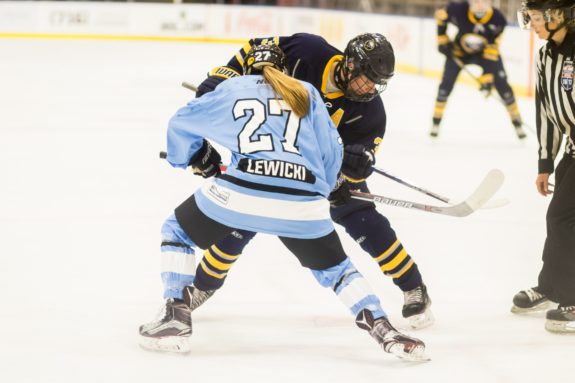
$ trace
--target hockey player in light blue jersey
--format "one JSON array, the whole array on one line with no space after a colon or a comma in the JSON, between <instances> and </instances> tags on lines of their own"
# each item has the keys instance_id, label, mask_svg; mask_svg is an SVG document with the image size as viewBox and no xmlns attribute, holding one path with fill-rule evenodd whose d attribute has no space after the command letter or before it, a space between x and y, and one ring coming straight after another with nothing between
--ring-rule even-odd
<instances>
[{"instance_id":1,"label":"hockey player in light blue jersey","mask_svg":"<svg viewBox=\"0 0 575 383\"><path fill-rule=\"evenodd\" d=\"M275 45L260 45L253 48L245 63L248 75L228 80L212 92L180 109L170 121L168 131L168 162L175 167L186 168L190 165L195 173L212 177L169 217L162 228L162 273L165 303L159 319L140 326L141 345L154 350L189 352L188 338L191 334L191 310L209 297L210 292L198 289L193 283L195 272L194 247L204 249L238 229L275 234L297 258L304 267L309 268L322 286L331 288L356 318L359 327L368 331L386 351L409 360L426 360L424 343L397 331L390 323L370 287L345 254L330 217L328 199L331 192L342 193L339 173L343 154L341 140L316 89L309 84L289 77L283 73L285 60L283 52ZM220 156L207 140L211 140L231 151L231 160L224 175L219 171Z\"/></svg>"}]
</instances>

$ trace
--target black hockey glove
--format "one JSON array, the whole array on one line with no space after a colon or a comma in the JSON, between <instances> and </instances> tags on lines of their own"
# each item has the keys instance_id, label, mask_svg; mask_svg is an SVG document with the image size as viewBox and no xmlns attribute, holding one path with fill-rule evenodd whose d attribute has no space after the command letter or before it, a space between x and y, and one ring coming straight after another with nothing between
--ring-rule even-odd
<instances>
[{"instance_id":1,"label":"black hockey glove","mask_svg":"<svg viewBox=\"0 0 575 383\"><path fill-rule=\"evenodd\" d=\"M221 174L220 165L221 161L221 157L218 152L208 141L204 140L203 144L199 151L190 159L189 164L192 168L193 173L201 176L204 178L208 178L213 176L217 176Z\"/></svg>"},{"instance_id":2,"label":"black hockey glove","mask_svg":"<svg viewBox=\"0 0 575 383\"><path fill-rule=\"evenodd\" d=\"M336 186L332 191L328 197L329 202L332 207L336 207L344 205L350 202L351 200L350 185L340 173Z\"/></svg>"},{"instance_id":3,"label":"black hockey glove","mask_svg":"<svg viewBox=\"0 0 575 383\"><path fill-rule=\"evenodd\" d=\"M345 146L341 171L351 182L360 182L366 179L373 171L372 166L374 165L375 161L374 155L365 147L359 144L354 144Z\"/></svg>"},{"instance_id":4,"label":"black hockey glove","mask_svg":"<svg viewBox=\"0 0 575 383\"><path fill-rule=\"evenodd\" d=\"M230 67L226 66L220 66L222 67L217 67L211 70L206 79L198 86L198 90L196 92L196 99L206 93L213 91L219 84L227 79L240 76L240 74Z\"/></svg>"},{"instance_id":5,"label":"black hockey glove","mask_svg":"<svg viewBox=\"0 0 575 383\"><path fill-rule=\"evenodd\" d=\"M217 76L208 76L198 87L196 93L196 99L204 94L212 91L222 82L226 80L227 79Z\"/></svg>"},{"instance_id":6,"label":"black hockey glove","mask_svg":"<svg viewBox=\"0 0 575 383\"><path fill-rule=\"evenodd\" d=\"M438 46L438 50L439 52L447 57L449 57L453 56L454 45L453 42L449 41L449 42L443 44L439 44Z\"/></svg>"}]
</instances>

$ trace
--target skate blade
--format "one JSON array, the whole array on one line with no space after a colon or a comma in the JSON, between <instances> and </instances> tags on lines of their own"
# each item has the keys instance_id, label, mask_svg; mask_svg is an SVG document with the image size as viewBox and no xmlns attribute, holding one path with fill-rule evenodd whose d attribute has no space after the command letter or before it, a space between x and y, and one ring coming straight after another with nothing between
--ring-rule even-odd
<instances>
[{"instance_id":1,"label":"skate blade","mask_svg":"<svg viewBox=\"0 0 575 383\"><path fill-rule=\"evenodd\" d=\"M175 336L171 337L155 338L140 336L140 340L139 343L141 347L148 350L165 352L182 353L187 353L191 351L189 343L189 337L179 337Z\"/></svg>"},{"instance_id":2,"label":"skate blade","mask_svg":"<svg viewBox=\"0 0 575 383\"><path fill-rule=\"evenodd\" d=\"M423 329L432 325L435 321L435 319L432 312L429 309L424 312L420 314L414 315L410 317L406 318L408 322L410 327L415 330Z\"/></svg>"},{"instance_id":3,"label":"skate blade","mask_svg":"<svg viewBox=\"0 0 575 383\"><path fill-rule=\"evenodd\" d=\"M545 301L533 307L529 308L523 308L513 305L511 308L511 312L517 314L524 314L537 313L549 310L557 307L557 303L555 303L551 301Z\"/></svg>"},{"instance_id":4,"label":"skate blade","mask_svg":"<svg viewBox=\"0 0 575 383\"><path fill-rule=\"evenodd\" d=\"M410 352L405 352L403 345L398 343L390 347L388 352L403 360L414 362L426 362L432 360L425 354L425 346L421 345L416 347Z\"/></svg>"},{"instance_id":5,"label":"skate blade","mask_svg":"<svg viewBox=\"0 0 575 383\"><path fill-rule=\"evenodd\" d=\"M555 333L570 334L575 334L575 321L562 321L550 320L546 320L545 327L547 331Z\"/></svg>"}]
</instances>

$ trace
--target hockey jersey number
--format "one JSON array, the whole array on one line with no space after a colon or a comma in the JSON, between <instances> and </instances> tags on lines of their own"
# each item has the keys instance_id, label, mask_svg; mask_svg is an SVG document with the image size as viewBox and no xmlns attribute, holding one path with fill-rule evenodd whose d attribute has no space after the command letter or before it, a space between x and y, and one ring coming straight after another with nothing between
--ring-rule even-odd
<instances>
[{"instance_id":1,"label":"hockey jersey number","mask_svg":"<svg viewBox=\"0 0 575 383\"><path fill-rule=\"evenodd\" d=\"M283 151L298 154L300 154L296 145L300 124L300 118L294 114L289 106L283 100L271 99L267 99L267 111L265 106L259 99L247 99L240 100L234 105L233 112L234 118L237 119L247 116L247 111L251 111L251 115L238 135L239 152L243 154L248 154L261 151L273 151L275 150L271 134L256 134L257 130L263 126L269 116L282 116L284 112L288 112L282 141Z\"/></svg>"}]
</instances>

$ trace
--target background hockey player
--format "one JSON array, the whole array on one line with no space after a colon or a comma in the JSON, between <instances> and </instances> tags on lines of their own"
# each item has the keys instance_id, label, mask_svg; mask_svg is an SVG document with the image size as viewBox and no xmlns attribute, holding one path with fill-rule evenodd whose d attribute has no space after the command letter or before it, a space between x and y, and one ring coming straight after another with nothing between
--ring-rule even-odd
<instances>
[{"instance_id":1,"label":"background hockey player","mask_svg":"<svg viewBox=\"0 0 575 383\"><path fill-rule=\"evenodd\" d=\"M169 278L165 278L164 293L166 300L163 312L158 319L140 327L142 345L155 350L189 351L187 340L191 334L191 310L206 298L206 293L191 286L194 247L206 248L238 228L277 235L303 266L309 268L321 285L332 289L356 318L357 325L368 332L386 351L403 358L418 360L425 359L423 342L399 333L389 322L376 296L345 254L330 217L328 197L331 191L342 187L343 181L338 182L343 150L340 137L325 108L318 92L312 85L295 80L283 73L285 58L282 51L275 45L263 45L252 48L244 64L245 76L233 78L203 97L193 100L175 114L170 121L168 131L168 160L173 167L200 169L216 175L177 208L162 227L164 273L175 273ZM233 152L226 174L219 174L220 155L206 139L212 140ZM253 170L258 169L302 169L301 171L277 172L273 177Z\"/></svg>"},{"instance_id":2,"label":"background hockey player","mask_svg":"<svg viewBox=\"0 0 575 383\"><path fill-rule=\"evenodd\" d=\"M383 103L379 95L385 88L389 79L393 76L395 60L392 46L384 36L376 33L363 34L351 39L343 53L330 45L321 36L300 33L291 36L252 39L230 60L227 66L215 68L210 75L198 88L198 97L211 91L227 78L242 74L242 66L253 45L275 43L285 52L289 73L294 77L311 83L323 96L324 103L344 142L345 154L342 169L350 188L368 192L366 178L371 175L376 153L386 129L386 115ZM383 273L393 278L393 282L405 293L402 314L414 328L420 328L433 324L433 317L429 308L431 301L417 265L395 234L387 218L378 212L373 203L351 199L347 193L333 196L331 214L333 220L344 227L346 231L378 264ZM196 278L196 285L205 291L215 290L221 287L230 268L255 233L237 231L227 238L211 247L206 253L200 264L201 268Z\"/></svg>"},{"instance_id":3,"label":"background hockey player","mask_svg":"<svg viewBox=\"0 0 575 383\"><path fill-rule=\"evenodd\" d=\"M446 56L444 69L435 104L432 127L430 133L432 137L438 137L440 125L448 99L463 65L475 64L482 68L483 73L479 78L480 90L489 96L494 86L506 107L518 138L523 139L526 135L522 127L523 122L512 89L507 81L507 77L499 51L499 42L507 22L502 14L498 9L491 7L491 0L470 0L470 2L451 2L444 8L438 9L435 14L437 24L438 44L438 51ZM453 42L447 34L449 23L458 29Z\"/></svg>"},{"instance_id":4,"label":"background hockey player","mask_svg":"<svg viewBox=\"0 0 575 383\"><path fill-rule=\"evenodd\" d=\"M537 1L523 1L522 8L518 14L520 24L525 28L531 28L539 38L547 40L547 44L540 49L537 57L536 108L537 114L536 119L539 150L538 175L536 179L537 191L544 196L553 194L547 213L547 236L543 252L543 266L539 274L537 287L519 292L514 296L512 311L516 313L527 313L548 308L555 302L559 303L558 307L546 312L546 327L549 331L575 333L575 114L575 92L574 87L575 63L575 0L555 0ZM564 136L566 141L564 153L556 168L554 163ZM549 177L555 170L555 183L554 190L550 189Z\"/></svg>"}]
</instances>

